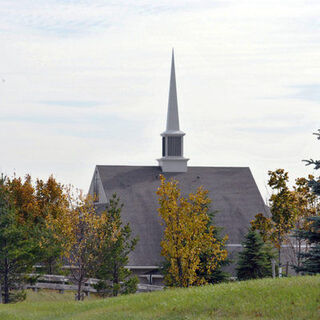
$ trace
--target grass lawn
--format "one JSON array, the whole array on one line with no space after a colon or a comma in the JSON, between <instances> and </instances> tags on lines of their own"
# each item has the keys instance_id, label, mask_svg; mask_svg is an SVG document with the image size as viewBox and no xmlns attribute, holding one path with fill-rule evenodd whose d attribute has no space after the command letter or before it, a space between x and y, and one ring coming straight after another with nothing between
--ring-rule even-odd
<instances>
[{"instance_id":1,"label":"grass lawn","mask_svg":"<svg viewBox=\"0 0 320 320\"><path fill-rule=\"evenodd\" d=\"M75 301L75 292L67 291L66 290L64 294L60 294L56 291L52 290L40 290L37 292L35 292L31 290L27 290L27 296L26 301L22 302L23 303L28 303L49 302L65 302L69 301L70 302ZM86 301L90 301L100 299L99 297L94 294L91 294L90 297L85 297ZM1 309L1 304L0 307Z\"/></svg>"},{"instance_id":2,"label":"grass lawn","mask_svg":"<svg viewBox=\"0 0 320 320\"><path fill-rule=\"evenodd\" d=\"M49 292L30 292L26 301L10 305L0 305L0 318L5 320L18 319L34 320L41 319L61 319L72 320L91 319L95 320L102 319L206 319L293 319L320 320L320 275L311 277L294 277L290 278L257 280L224 284L212 286L197 287L186 289L170 289L159 292L148 293L105 299L97 299L93 297L83 302L75 302L73 293L60 294Z\"/></svg>"}]
</instances>

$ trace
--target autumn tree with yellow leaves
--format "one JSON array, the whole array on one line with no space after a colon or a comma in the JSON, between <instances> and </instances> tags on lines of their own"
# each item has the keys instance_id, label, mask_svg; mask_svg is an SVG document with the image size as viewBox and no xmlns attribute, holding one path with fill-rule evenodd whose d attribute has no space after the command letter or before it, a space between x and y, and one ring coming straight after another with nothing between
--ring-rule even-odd
<instances>
[{"instance_id":1,"label":"autumn tree with yellow leaves","mask_svg":"<svg viewBox=\"0 0 320 320\"><path fill-rule=\"evenodd\" d=\"M262 236L265 241L269 240L278 250L278 263L281 268L281 247L285 241L288 233L293 229L297 213L296 200L295 194L290 190L287 184L289 179L288 174L284 169L278 169L275 171L268 171L269 177L268 185L272 188L274 192L271 196L269 201L270 205L271 217L266 217L260 212L251 223L254 230L259 230Z\"/></svg>"},{"instance_id":2,"label":"autumn tree with yellow leaves","mask_svg":"<svg viewBox=\"0 0 320 320\"><path fill-rule=\"evenodd\" d=\"M3 258L4 263L0 265L0 278L4 279L2 286L5 290L5 301L9 303L9 296L10 290L17 288L16 284L21 284L23 280L19 275L19 270L23 273L30 272L35 264L42 266L41 270L47 273L58 273L60 264L67 264L74 282L78 285L77 297L79 301L82 297L82 288L85 281L91 276L95 275L100 262L99 257L104 252L121 238L121 229L110 212L104 211L98 214L95 209L93 199L89 196L85 196L79 191L70 186L66 187L59 183L51 176L46 180L37 179L34 184L30 175L26 175L24 179L19 177L7 178L0 178L0 225L1 233L0 254Z\"/></svg>"},{"instance_id":3,"label":"autumn tree with yellow leaves","mask_svg":"<svg viewBox=\"0 0 320 320\"><path fill-rule=\"evenodd\" d=\"M33 226L42 221L42 215L35 196L35 189L32 183L32 179L30 175L26 175L24 179L20 177L7 178L7 183L6 181L8 191L13 204L17 212L16 214L18 222L25 225Z\"/></svg>"},{"instance_id":4,"label":"autumn tree with yellow leaves","mask_svg":"<svg viewBox=\"0 0 320 320\"><path fill-rule=\"evenodd\" d=\"M69 187L67 193L68 194L69 208L63 215L55 216L48 216L47 223L48 228L52 228L55 236L62 244L65 257L70 268L70 272L74 282L78 285L76 300L82 300L83 296L82 292L83 286L90 276L94 275L98 265L97 261L102 247L106 245L107 239L111 243L116 241L118 230L112 221L109 221L108 216L106 211L96 215L93 199L89 196L85 196L80 192Z\"/></svg>"},{"instance_id":5,"label":"autumn tree with yellow leaves","mask_svg":"<svg viewBox=\"0 0 320 320\"><path fill-rule=\"evenodd\" d=\"M35 196L40 213L45 223L41 233L41 240L40 244L43 252L40 262L44 268L44 272L51 274L58 273L62 262L63 254L63 246L59 238L56 238L51 228L46 227L46 221L49 219L63 217L69 209L67 194L63 185L57 182L53 176L50 176L46 182L37 178L35 189Z\"/></svg>"},{"instance_id":6,"label":"autumn tree with yellow leaves","mask_svg":"<svg viewBox=\"0 0 320 320\"><path fill-rule=\"evenodd\" d=\"M295 220L295 225L294 234L288 238L288 244L290 248L290 257L291 263L297 271L301 267L302 259L302 253L307 253L310 248L310 243L304 239L302 235L303 231L308 231L311 227L312 222L308 218L319 215L319 200L316 194L312 190L309 181L314 179L314 175L309 175L308 179L304 178L297 178L295 181L295 186L293 186L293 190L296 196L297 214Z\"/></svg>"},{"instance_id":7,"label":"autumn tree with yellow leaves","mask_svg":"<svg viewBox=\"0 0 320 320\"><path fill-rule=\"evenodd\" d=\"M164 176L160 175L161 184L157 191L158 199L160 206L158 210L164 226L165 227L163 239L161 242L162 251L161 252L168 264L167 271L165 277L165 283L170 286L189 287L187 286L206 284L204 274L209 274L217 267L219 263L227 258L227 251L223 248L228 237L224 237L221 241L215 238L215 228L208 223L210 219L208 215L209 207L211 201L208 197L208 191L200 186L195 193L190 193L186 198L181 196L181 191L178 187L178 182L174 180L166 181ZM201 263L200 255L204 253L210 257L205 264Z\"/></svg>"},{"instance_id":8,"label":"autumn tree with yellow leaves","mask_svg":"<svg viewBox=\"0 0 320 320\"><path fill-rule=\"evenodd\" d=\"M32 230L28 236L33 238L38 244L37 263L43 266L42 270L47 273L52 274L57 272L59 264L63 255L63 249L59 240L53 236L52 230L47 227L47 219L51 219L51 217L63 217L69 208L69 204L67 198L67 194L63 185L57 182L52 175L46 180L37 179L34 184L30 175L26 175L24 179L15 176L11 179L7 178L7 188L16 211L16 218L20 225L25 227L25 229Z\"/></svg>"},{"instance_id":9,"label":"autumn tree with yellow leaves","mask_svg":"<svg viewBox=\"0 0 320 320\"><path fill-rule=\"evenodd\" d=\"M274 191L270 198L269 203L271 216L267 217L261 213L257 214L251 224L254 230L258 230L263 238L264 242L270 242L278 251L278 263L281 268L281 259L282 245L285 244L289 246L289 254L292 265L300 265L299 258L297 261L298 253L301 253L303 239L292 238L294 229L305 230L308 226L308 222L306 218L316 214L318 205L317 198L312 192L307 179L303 178L296 179L294 189L290 190L288 185L289 177L288 173L283 169L276 169L278 170L268 172L269 176L268 184ZM309 175L309 180L313 177Z\"/></svg>"}]
</instances>

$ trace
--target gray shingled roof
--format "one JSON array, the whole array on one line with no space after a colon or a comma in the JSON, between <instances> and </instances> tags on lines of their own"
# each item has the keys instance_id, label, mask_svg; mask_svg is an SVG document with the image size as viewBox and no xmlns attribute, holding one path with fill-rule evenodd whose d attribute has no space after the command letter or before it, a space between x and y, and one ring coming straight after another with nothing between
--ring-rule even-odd
<instances>
[{"instance_id":1,"label":"gray shingled roof","mask_svg":"<svg viewBox=\"0 0 320 320\"><path fill-rule=\"evenodd\" d=\"M129 222L135 236L139 236L139 241L135 250L131 255L129 261L129 266L157 266L162 261L160 243L162 235L162 229L157 211L158 205L156 191L160 183L159 174L163 174L167 178L177 179L183 194L187 194L195 191L197 187L202 186L209 190L209 196L212 201L211 210L218 210L215 221L217 225L223 227L223 232L229 235L230 251L238 250L235 244L240 244L254 215L260 212L266 213L266 208L250 170L248 167L188 167L188 172L184 173L162 173L160 167L154 166L108 166L98 165L96 169L101 180L103 188L108 198L115 192L124 204L122 218L125 223Z\"/></svg>"}]
</instances>

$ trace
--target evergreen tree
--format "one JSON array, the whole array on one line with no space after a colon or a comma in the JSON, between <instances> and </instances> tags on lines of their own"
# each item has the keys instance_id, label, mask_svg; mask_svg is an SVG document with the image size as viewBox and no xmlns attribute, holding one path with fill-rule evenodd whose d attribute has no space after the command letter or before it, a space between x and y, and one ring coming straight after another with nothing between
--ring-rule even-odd
<instances>
[{"instance_id":1,"label":"evergreen tree","mask_svg":"<svg viewBox=\"0 0 320 320\"><path fill-rule=\"evenodd\" d=\"M96 286L98 291L105 295L111 294L116 297L119 293L133 293L136 291L138 280L136 277L132 277L131 271L124 267L128 264L128 254L133 251L139 238L131 238L132 232L129 224L123 225L121 218L121 213L123 206L116 194L113 194L106 208L108 221L114 225L112 232L116 233L116 239L110 242L110 238L106 240L106 242L102 248L98 260L99 267L97 273L97 277L102 280ZM111 286L107 284L111 282Z\"/></svg>"},{"instance_id":2,"label":"evergreen tree","mask_svg":"<svg viewBox=\"0 0 320 320\"><path fill-rule=\"evenodd\" d=\"M299 257L303 259L301 267L295 267L296 271L301 271L313 274L320 273L320 216L318 215L316 216L307 218L307 220L311 222L311 225L305 230L296 230L295 236L300 237L306 240L312 246L308 252L300 253ZM313 191L315 195L320 196L320 176L316 180L312 175L312 179L310 179L309 184ZM308 160L303 160L309 165L313 165L317 171L320 167L320 160L315 160L312 159ZM320 128L317 133L313 133L316 135L318 140L320 140Z\"/></svg>"},{"instance_id":3,"label":"evergreen tree","mask_svg":"<svg viewBox=\"0 0 320 320\"><path fill-rule=\"evenodd\" d=\"M304 272L314 274L320 273L320 215L315 217L311 217L306 220L311 222L310 227L306 230L297 230L296 233L299 237L306 240L310 245L310 249L308 252L300 253L299 255L302 260L301 266L299 267L296 266L295 269L299 272Z\"/></svg>"},{"instance_id":4,"label":"evergreen tree","mask_svg":"<svg viewBox=\"0 0 320 320\"><path fill-rule=\"evenodd\" d=\"M311 180L310 178L309 184L311 187L315 195L320 196L320 177L317 178L319 179L314 179L314 177L313 176ZM307 164L308 165L313 165L314 167L314 169L318 170L320 167L320 160L315 160L311 159L309 160L304 160ZM314 135L316 135L318 140L320 140L320 130L319 128L318 133L314 133Z\"/></svg>"},{"instance_id":5,"label":"evergreen tree","mask_svg":"<svg viewBox=\"0 0 320 320\"><path fill-rule=\"evenodd\" d=\"M272 269L271 260L273 256L270 248L263 241L260 235L257 231L250 229L245 238L243 245L243 250L239 254L238 265L236 269L237 273L237 278L240 280L244 280L261 278L268 277L272 275Z\"/></svg>"},{"instance_id":6,"label":"evergreen tree","mask_svg":"<svg viewBox=\"0 0 320 320\"><path fill-rule=\"evenodd\" d=\"M313 178L314 179L311 179L309 183L312 188L313 192L317 195L320 196L320 176L317 180ZM313 165L314 167L314 169L318 170L320 167L320 160L315 160L311 159L309 160L304 160L307 164L308 165ZM316 135L318 140L320 140L320 130L319 128L318 133L314 133L314 135Z\"/></svg>"},{"instance_id":7,"label":"evergreen tree","mask_svg":"<svg viewBox=\"0 0 320 320\"><path fill-rule=\"evenodd\" d=\"M197 272L200 277L204 277L207 283L214 284L223 282L228 280L230 276L229 273L222 270L223 266L228 266L231 262L228 257L224 260L218 260L216 268L210 272L202 272L202 270L206 270L205 265L207 265L210 259L215 259L215 256L209 254L205 251L200 254L200 262L202 266ZM223 243L222 248L225 249L225 246L223 241L222 230L223 228L215 226L214 219L218 211L213 211L208 213L209 220L207 226L207 233L210 229L210 225L214 227L213 232L214 237L220 242Z\"/></svg>"}]
</instances>

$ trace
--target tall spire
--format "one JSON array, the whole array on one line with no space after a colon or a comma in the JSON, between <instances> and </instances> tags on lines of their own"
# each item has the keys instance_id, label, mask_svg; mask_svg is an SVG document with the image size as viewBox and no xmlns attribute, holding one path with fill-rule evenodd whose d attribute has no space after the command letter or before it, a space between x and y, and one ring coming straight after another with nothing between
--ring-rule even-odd
<instances>
[{"instance_id":1,"label":"tall spire","mask_svg":"<svg viewBox=\"0 0 320 320\"><path fill-rule=\"evenodd\" d=\"M158 159L159 165L163 172L186 172L188 159L183 157L183 136L186 134L180 130L179 123L178 109L177 96L176 84L175 69L174 56L174 52L172 49L171 74L170 79L169 96L168 107L167 120L166 131L161 134L162 138L162 158Z\"/></svg>"},{"instance_id":2,"label":"tall spire","mask_svg":"<svg viewBox=\"0 0 320 320\"><path fill-rule=\"evenodd\" d=\"M178 107L177 96L176 81L175 70L174 53L174 49L172 49L171 73L170 80L169 94L168 105L167 120L166 131L169 132L179 131L179 122Z\"/></svg>"}]
</instances>

